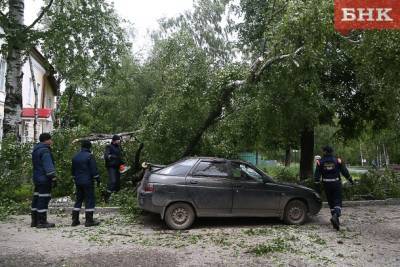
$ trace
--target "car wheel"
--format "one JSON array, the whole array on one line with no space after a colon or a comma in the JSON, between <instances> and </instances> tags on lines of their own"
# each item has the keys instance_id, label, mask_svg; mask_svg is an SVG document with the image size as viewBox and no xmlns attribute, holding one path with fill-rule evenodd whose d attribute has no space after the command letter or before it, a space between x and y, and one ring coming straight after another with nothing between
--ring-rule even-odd
<instances>
[{"instance_id":1,"label":"car wheel","mask_svg":"<svg viewBox=\"0 0 400 267\"><path fill-rule=\"evenodd\" d=\"M195 214L193 209L189 204L183 203L174 203L167 208L165 215L165 221L169 228L176 230L181 230L189 228L193 223L195 218Z\"/></svg>"},{"instance_id":2,"label":"car wheel","mask_svg":"<svg viewBox=\"0 0 400 267\"><path fill-rule=\"evenodd\" d=\"M286 206L285 210L284 219L285 223L289 224L293 224L297 225L302 224L306 221L307 217L307 207L305 203L303 201L299 200L291 200Z\"/></svg>"}]
</instances>

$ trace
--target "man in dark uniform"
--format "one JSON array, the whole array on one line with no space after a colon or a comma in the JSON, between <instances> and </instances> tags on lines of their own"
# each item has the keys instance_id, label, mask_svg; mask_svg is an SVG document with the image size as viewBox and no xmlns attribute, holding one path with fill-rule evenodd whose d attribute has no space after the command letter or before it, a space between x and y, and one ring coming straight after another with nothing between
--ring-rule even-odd
<instances>
[{"instance_id":1,"label":"man in dark uniform","mask_svg":"<svg viewBox=\"0 0 400 267\"><path fill-rule=\"evenodd\" d=\"M104 157L107 170L109 178L106 191L104 194L104 200L107 204L112 193L120 191L120 171L119 169L122 164L124 164L122 160L122 153L120 144L121 140L120 136L114 134L111 144L107 145L105 150Z\"/></svg>"},{"instance_id":2,"label":"man in dark uniform","mask_svg":"<svg viewBox=\"0 0 400 267\"><path fill-rule=\"evenodd\" d=\"M340 172L353 186L353 180L349 173L349 172L342 160L333 156L333 150L331 146L326 146L322 148L323 152L323 157L316 161L316 167L314 176L316 184L320 187L320 180L322 175L322 180L324 188L326 194L332 217L330 221L335 229L339 231L340 225L339 217L341 216L342 200L342 185L341 181Z\"/></svg>"},{"instance_id":3,"label":"man in dark uniform","mask_svg":"<svg viewBox=\"0 0 400 267\"><path fill-rule=\"evenodd\" d=\"M51 189L56 186L56 173L55 166L51 150L52 141L50 133L42 133L39 137L40 143L34 146L32 154L33 173L34 191L31 208L31 219L32 217L31 227L46 228L55 227L56 224L47 222L47 215L48 205L51 198Z\"/></svg>"},{"instance_id":4,"label":"man in dark uniform","mask_svg":"<svg viewBox=\"0 0 400 267\"><path fill-rule=\"evenodd\" d=\"M86 220L85 225L86 227L95 226L99 225L99 222L93 219L93 215L95 207L95 195L94 182L96 179L98 187L100 184L100 178L97 167L95 159L91 152L91 142L87 140L83 140L81 143L81 151L74 156L72 160L72 174L74 178L76 186L76 201L72 213L72 226L76 226L80 224L79 217L80 210L82 206L83 201L85 201L85 216Z\"/></svg>"}]
</instances>

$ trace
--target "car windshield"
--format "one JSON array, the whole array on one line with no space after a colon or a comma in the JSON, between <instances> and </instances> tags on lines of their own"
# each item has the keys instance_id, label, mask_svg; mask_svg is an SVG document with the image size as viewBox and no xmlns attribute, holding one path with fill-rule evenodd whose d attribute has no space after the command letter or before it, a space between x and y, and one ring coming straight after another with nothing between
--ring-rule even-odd
<instances>
[{"instance_id":1,"label":"car windshield","mask_svg":"<svg viewBox=\"0 0 400 267\"><path fill-rule=\"evenodd\" d=\"M189 159L181 161L180 161L166 167L158 171L155 172L158 174L168 175L175 176L185 176L192 167L197 161L197 159Z\"/></svg>"}]
</instances>

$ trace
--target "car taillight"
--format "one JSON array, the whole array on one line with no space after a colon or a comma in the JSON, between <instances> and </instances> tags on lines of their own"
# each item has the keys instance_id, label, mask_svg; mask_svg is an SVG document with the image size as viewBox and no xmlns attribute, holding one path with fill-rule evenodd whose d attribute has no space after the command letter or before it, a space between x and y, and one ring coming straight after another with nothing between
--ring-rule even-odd
<instances>
[{"instance_id":1,"label":"car taillight","mask_svg":"<svg viewBox=\"0 0 400 267\"><path fill-rule=\"evenodd\" d=\"M144 188L144 191L147 192L154 192L155 190L154 184L152 183L147 183Z\"/></svg>"}]
</instances>

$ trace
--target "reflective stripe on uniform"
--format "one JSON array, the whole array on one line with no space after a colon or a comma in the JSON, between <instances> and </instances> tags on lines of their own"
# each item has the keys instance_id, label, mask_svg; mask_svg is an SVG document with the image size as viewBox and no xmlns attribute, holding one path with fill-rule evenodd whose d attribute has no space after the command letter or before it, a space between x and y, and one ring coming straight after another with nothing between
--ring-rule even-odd
<instances>
[{"instance_id":1,"label":"reflective stripe on uniform","mask_svg":"<svg viewBox=\"0 0 400 267\"><path fill-rule=\"evenodd\" d=\"M101 175L98 175L94 176L94 178L99 178L100 176Z\"/></svg>"},{"instance_id":2,"label":"reflective stripe on uniform","mask_svg":"<svg viewBox=\"0 0 400 267\"><path fill-rule=\"evenodd\" d=\"M74 211L80 211L81 208L73 208Z\"/></svg>"},{"instance_id":3,"label":"reflective stripe on uniform","mask_svg":"<svg viewBox=\"0 0 400 267\"><path fill-rule=\"evenodd\" d=\"M38 194L39 197L51 197L51 194Z\"/></svg>"},{"instance_id":4,"label":"reflective stripe on uniform","mask_svg":"<svg viewBox=\"0 0 400 267\"><path fill-rule=\"evenodd\" d=\"M35 196L39 195L39 192L34 192L33 195Z\"/></svg>"},{"instance_id":5,"label":"reflective stripe on uniform","mask_svg":"<svg viewBox=\"0 0 400 267\"><path fill-rule=\"evenodd\" d=\"M42 213L47 212L47 209L39 209L41 210L37 210L37 212Z\"/></svg>"},{"instance_id":6,"label":"reflective stripe on uniform","mask_svg":"<svg viewBox=\"0 0 400 267\"><path fill-rule=\"evenodd\" d=\"M37 208L31 208L31 211L37 211Z\"/></svg>"},{"instance_id":7,"label":"reflective stripe on uniform","mask_svg":"<svg viewBox=\"0 0 400 267\"><path fill-rule=\"evenodd\" d=\"M94 209L85 209L85 212L94 212L96 210Z\"/></svg>"},{"instance_id":8,"label":"reflective stripe on uniform","mask_svg":"<svg viewBox=\"0 0 400 267\"><path fill-rule=\"evenodd\" d=\"M339 181L339 178L334 178L330 179L323 179L323 182L332 182Z\"/></svg>"}]
</instances>

